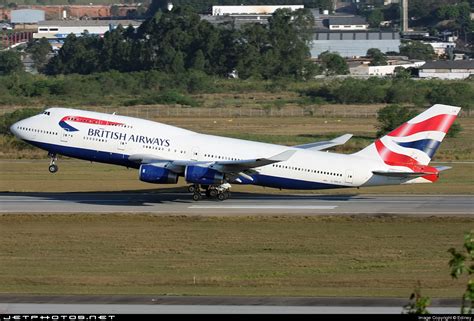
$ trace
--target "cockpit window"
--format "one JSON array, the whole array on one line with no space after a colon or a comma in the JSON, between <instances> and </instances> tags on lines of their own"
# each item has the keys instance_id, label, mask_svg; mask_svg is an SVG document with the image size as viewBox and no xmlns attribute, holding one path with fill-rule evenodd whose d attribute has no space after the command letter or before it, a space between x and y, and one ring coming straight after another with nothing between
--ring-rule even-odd
<instances>
[{"instance_id":1,"label":"cockpit window","mask_svg":"<svg viewBox=\"0 0 474 321\"><path fill-rule=\"evenodd\" d=\"M49 111L45 111L42 113L49 116L50 114L50 112Z\"/></svg>"}]
</instances>

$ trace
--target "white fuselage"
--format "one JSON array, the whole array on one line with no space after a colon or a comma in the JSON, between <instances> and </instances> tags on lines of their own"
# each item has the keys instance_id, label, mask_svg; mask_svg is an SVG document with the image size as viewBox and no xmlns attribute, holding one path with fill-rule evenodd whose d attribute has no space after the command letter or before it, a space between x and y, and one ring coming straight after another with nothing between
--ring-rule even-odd
<instances>
[{"instance_id":1,"label":"white fuselage","mask_svg":"<svg viewBox=\"0 0 474 321\"><path fill-rule=\"evenodd\" d=\"M289 160L255 168L253 176L255 180L252 184L285 189L315 189L395 184L421 182L416 179L389 178L373 175L372 170L390 170L389 166L380 161L366 158L362 156L331 153L265 143L202 134L172 126L137 118L64 108L49 108L44 113L21 121L13 125L11 129L15 135L31 144L53 153L87 160L138 168L139 164L129 161L128 156L142 154L166 160L203 161L243 160L270 157L288 150L297 150Z\"/></svg>"}]
</instances>

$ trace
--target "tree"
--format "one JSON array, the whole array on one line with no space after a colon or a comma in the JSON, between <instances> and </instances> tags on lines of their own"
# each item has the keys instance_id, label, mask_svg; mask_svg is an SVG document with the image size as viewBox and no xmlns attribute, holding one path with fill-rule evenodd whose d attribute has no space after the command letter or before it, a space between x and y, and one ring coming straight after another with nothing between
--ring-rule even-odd
<instances>
[{"instance_id":1,"label":"tree","mask_svg":"<svg viewBox=\"0 0 474 321\"><path fill-rule=\"evenodd\" d=\"M431 60L435 58L435 53L433 47L429 44L424 44L419 41L402 41L400 47L400 54L406 56L411 59L427 60Z\"/></svg>"},{"instance_id":2,"label":"tree","mask_svg":"<svg viewBox=\"0 0 474 321\"><path fill-rule=\"evenodd\" d=\"M193 59L192 65L192 69L203 71L205 68L205 58L203 53L202 50L199 49L196 53Z\"/></svg>"},{"instance_id":3,"label":"tree","mask_svg":"<svg viewBox=\"0 0 474 321\"><path fill-rule=\"evenodd\" d=\"M34 63L35 67L39 72L43 71L48 60L48 54L52 52L52 48L47 39L43 37L38 41L33 41L29 43L26 50L31 56Z\"/></svg>"},{"instance_id":4,"label":"tree","mask_svg":"<svg viewBox=\"0 0 474 321\"><path fill-rule=\"evenodd\" d=\"M383 13L382 10L378 9L374 9L368 16L367 20L371 28L377 28L381 25L380 24L384 19Z\"/></svg>"},{"instance_id":5,"label":"tree","mask_svg":"<svg viewBox=\"0 0 474 321\"><path fill-rule=\"evenodd\" d=\"M398 80L405 79L403 80L410 79L412 75L412 74L410 69L399 66L394 69L394 75L395 79L400 79Z\"/></svg>"},{"instance_id":6,"label":"tree","mask_svg":"<svg viewBox=\"0 0 474 321\"><path fill-rule=\"evenodd\" d=\"M417 112L406 107L403 107L399 105L389 105L377 111L377 119L379 123L377 126L378 130L377 133L377 137L380 137L393 130L417 115Z\"/></svg>"},{"instance_id":7,"label":"tree","mask_svg":"<svg viewBox=\"0 0 474 321\"><path fill-rule=\"evenodd\" d=\"M152 17L158 12L164 12L168 10L168 4L169 0L152 0L152 1L146 13L147 18L148 17Z\"/></svg>"},{"instance_id":8,"label":"tree","mask_svg":"<svg viewBox=\"0 0 474 321\"><path fill-rule=\"evenodd\" d=\"M326 52L321 53L318 57L324 70L326 71L326 75L341 75L349 73L349 69L347 64L345 60L337 53L333 53L328 51L324 51Z\"/></svg>"},{"instance_id":9,"label":"tree","mask_svg":"<svg viewBox=\"0 0 474 321\"><path fill-rule=\"evenodd\" d=\"M112 17L118 17L119 15L119 6L115 5L112 5L110 8L110 13Z\"/></svg>"},{"instance_id":10,"label":"tree","mask_svg":"<svg viewBox=\"0 0 474 321\"><path fill-rule=\"evenodd\" d=\"M387 65L387 61L386 56L379 50L381 49L373 48L369 48L367 52L367 57L371 58L371 62L370 65L373 66L378 66Z\"/></svg>"},{"instance_id":11,"label":"tree","mask_svg":"<svg viewBox=\"0 0 474 321\"><path fill-rule=\"evenodd\" d=\"M451 255L451 259L449 263L451 270L450 276L454 279L458 279L461 275L466 274L468 275L468 281L467 286L462 298L461 314L470 314L474 312L474 279L471 277L474 273L474 229L469 232L466 232L464 236L464 254L462 251L458 251L454 248L450 248L448 251Z\"/></svg>"},{"instance_id":12,"label":"tree","mask_svg":"<svg viewBox=\"0 0 474 321\"><path fill-rule=\"evenodd\" d=\"M24 67L20 57L20 54L15 51L10 50L6 51L0 52L0 75L7 75L20 72L24 70Z\"/></svg>"},{"instance_id":13,"label":"tree","mask_svg":"<svg viewBox=\"0 0 474 321\"><path fill-rule=\"evenodd\" d=\"M408 314L430 314L430 313L427 309L427 307L431 304L431 300L429 297L425 297L421 295L421 289L419 281L413 293L411 294L409 303L403 307L405 313Z\"/></svg>"}]
</instances>

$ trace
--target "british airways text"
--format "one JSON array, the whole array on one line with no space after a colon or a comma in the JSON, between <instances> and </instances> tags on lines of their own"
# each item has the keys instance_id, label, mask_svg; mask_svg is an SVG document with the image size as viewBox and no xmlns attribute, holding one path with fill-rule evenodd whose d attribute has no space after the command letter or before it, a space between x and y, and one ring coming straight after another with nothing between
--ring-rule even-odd
<instances>
[{"instance_id":1,"label":"british airways text","mask_svg":"<svg viewBox=\"0 0 474 321\"><path fill-rule=\"evenodd\" d=\"M156 137L149 137L141 135L135 135L133 134L129 136L125 133L121 133L112 131L89 128L88 132L88 136L104 138L109 139L119 140L138 143L155 145L165 147L170 147L170 140Z\"/></svg>"}]
</instances>

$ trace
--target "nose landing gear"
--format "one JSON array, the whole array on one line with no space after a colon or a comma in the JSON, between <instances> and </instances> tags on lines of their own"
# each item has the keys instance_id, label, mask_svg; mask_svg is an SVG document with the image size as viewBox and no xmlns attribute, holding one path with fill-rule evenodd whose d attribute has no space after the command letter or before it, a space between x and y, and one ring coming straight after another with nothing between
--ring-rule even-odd
<instances>
[{"instance_id":1,"label":"nose landing gear","mask_svg":"<svg viewBox=\"0 0 474 321\"><path fill-rule=\"evenodd\" d=\"M222 201L228 199L230 196L230 189L231 185L229 183L225 183L220 185L208 185L204 187L205 191L205 196L210 199L216 198L217 200ZM192 197L194 201L200 201L203 197L200 190L200 186L196 184L188 186L188 191L194 193Z\"/></svg>"},{"instance_id":2,"label":"nose landing gear","mask_svg":"<svg viewBox=\"0 0 474 321\"><path fill-rule=\"evenodd\" d=\"M48 169L50 173L56 173L58 170L58 166L55 164L57 160L57 155L53 153L49 153L48 156L49 156L51 160L50 159L50 164Z\"/></svg>"}]
</instances>

